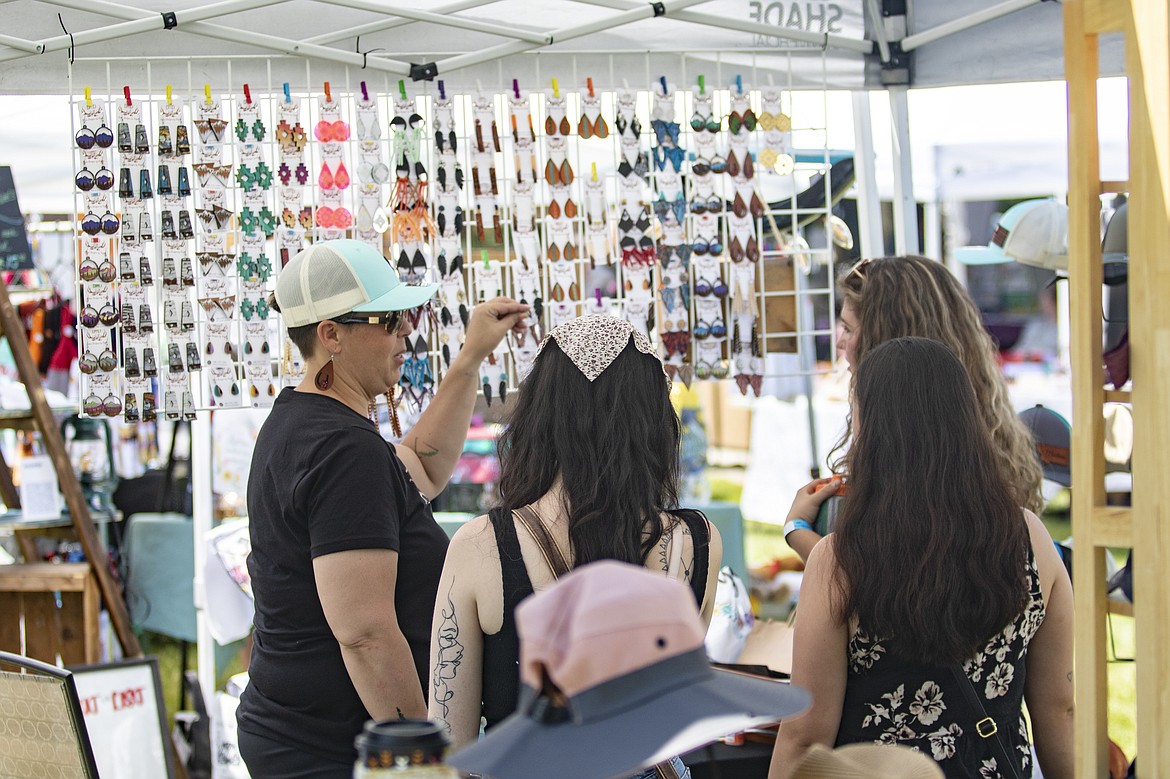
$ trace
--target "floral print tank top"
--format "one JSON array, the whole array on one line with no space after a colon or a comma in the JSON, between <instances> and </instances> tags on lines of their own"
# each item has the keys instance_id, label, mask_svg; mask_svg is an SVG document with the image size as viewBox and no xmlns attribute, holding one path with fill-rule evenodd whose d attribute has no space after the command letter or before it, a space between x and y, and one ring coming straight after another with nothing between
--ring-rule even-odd
<instances>
[{"instance_id":1,"label":"floral print tank top","mask_svg":"<svg viewBox=\"0 0 1170 779\"><path fill-rule=\"evenodd\" d=\"M882 640L858 628L848 644L849 671L837 745L862 742L896 743L919 750L939 763L947 777L971 777L975 779L1011 779L1013 773L1001 765L994 738L982 739L974 729L981 715L971 709L950 668L927 665L887 652ZM1044 619L1045 609L1034 557L1029 547L1027 579L1029 590L1026 608L962 666L988 714L997 722L998 732L1021 777L1032 776L1032 759L1022 707L1025 681L1025 662L1029 644Z\"/></svg>"}]
</instances>

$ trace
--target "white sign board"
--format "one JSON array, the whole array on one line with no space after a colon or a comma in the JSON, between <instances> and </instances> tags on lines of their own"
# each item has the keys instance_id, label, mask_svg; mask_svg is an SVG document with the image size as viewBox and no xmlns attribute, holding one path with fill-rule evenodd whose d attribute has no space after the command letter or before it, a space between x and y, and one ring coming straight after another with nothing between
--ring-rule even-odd
<instances>
[{"instance_id":1,"label":"white sign board","mask_svg":"<svg viewBox=\"0 0 1170 779\"><path fill-rule=\"evenodd\" d=\"M165 723L165 715L156 657L139 660L125 660L114 663L72 668L80 702L99 772L103 779L141 779L147 777L174 779L173 754Z\"/></svg>"}]
</instances>

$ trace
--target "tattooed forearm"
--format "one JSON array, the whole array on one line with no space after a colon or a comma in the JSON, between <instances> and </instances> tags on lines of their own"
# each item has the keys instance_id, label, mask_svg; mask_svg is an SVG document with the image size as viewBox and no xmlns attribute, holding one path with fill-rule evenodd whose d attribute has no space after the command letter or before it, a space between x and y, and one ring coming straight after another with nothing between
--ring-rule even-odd
<instances>
[{"instance_id":1,"label":"tattooed forearm","mask_svg":"<svg viewBox=\"0 0 1170 779\"><path fill-rule=\"evenodd\" d=\"M438 449L433 447L428 444L424 444L424 448L420 450L419 446L420 442L416 436L411 442L410 447L415 454L421 458L433 457L438 454Z\"/></svg>"},{"instance_id":2,"label":"tattooed forearm","mask_svg":"<svg viewBox=\"0 0 1170 779\"><path fill-rule=\"evenodd\" d=\"M454 605L448 590L446 605L442 609L442 618L436 639L438 648L436 665L433 673L431 702L438 708L441 720L449 721L449 705L454 696L454 692L451 686L462 660L464 648L459 639L459 629Z\"/></svg>"}]
</instances>

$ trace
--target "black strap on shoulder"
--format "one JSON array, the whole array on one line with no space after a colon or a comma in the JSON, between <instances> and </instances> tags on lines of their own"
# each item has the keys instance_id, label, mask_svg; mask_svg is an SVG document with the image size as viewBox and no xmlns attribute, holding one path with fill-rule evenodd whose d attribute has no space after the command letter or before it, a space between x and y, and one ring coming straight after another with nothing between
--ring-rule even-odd
<instances>
[{"instance_id":1,"label":"black strap on shoulder","mask_svg":"<svg viewBox=\"0 0 1170 779\"><path fill-rule=\"evenodd\" d=\"M951 665L950 670L970 710L971 717L976 719L975 731L982 738L992 740L998 759L1004 763L1000 772L1014 779L1021 779L1015 763L1011 758L995 720L988 715L978 696L973 684L963 671L961 665Z\"/></svg>"},{"instance_id":2,"label":"black strap on shoulder","mask_svg":"<svg viewBox=\"0 0 1170 779\"><path fill-rule=\"evenodd\" d=\"M493 527L501 565L504 608L504 619L506 623L511 620L514 605L534 591L523 560L519 540L512 517L512 512L504 507L490 510L488 517Z\"/></svg>"},{"instance_id":3,"label":"black strap on shoulder","mask_svg":"<svg viewBox=\"0 0 1170 779\"><path fill-rule=\"evenodd\" d=\"M709 564L710 541L709 522L703 513L697 510L685 509L673 513L685 522L693 539L694 561L691 579L689 583L695 596L697 603L701 609L706 592Z\"/></svg>"},{"instance_id":4,"label":"black strap on shoulder","mask_svg":"<svg viewBox=\"0 0 1170 779\"><path fill-rule=\"evenodd\" d=\"M515 516L537 543L544 558L555 578L559 579L570 571L570 567L561 550L552 537L547 528L533 509L527 506L517 508L514 512Z\"/></svg>"}]
</instances>

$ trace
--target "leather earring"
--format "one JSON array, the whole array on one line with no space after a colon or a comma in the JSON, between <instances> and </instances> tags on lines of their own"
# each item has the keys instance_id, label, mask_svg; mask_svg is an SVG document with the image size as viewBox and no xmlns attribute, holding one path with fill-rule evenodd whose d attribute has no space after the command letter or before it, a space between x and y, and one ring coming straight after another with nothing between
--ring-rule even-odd
<instances>
[{"instance_id":1,"label":"leather earring","mask_svg":"<svg viewBox=\"0 0 1170 779\"><path fill-rule=\"evenodd\" d=\"M319 369L314 378L314 383L317 389L321 391L326 391L332 386L334 379L334 372L333 355L331 354L328 362Z\"/></svg>"}]
</instances>

